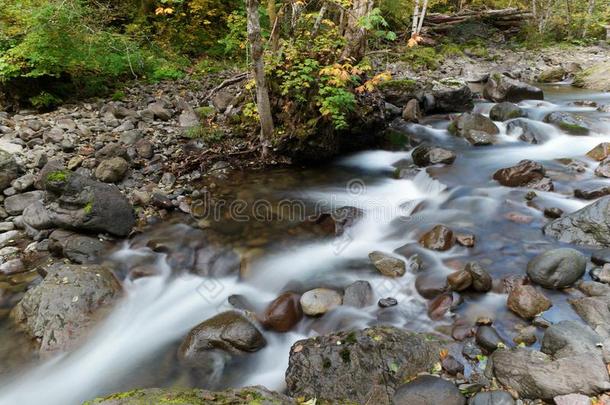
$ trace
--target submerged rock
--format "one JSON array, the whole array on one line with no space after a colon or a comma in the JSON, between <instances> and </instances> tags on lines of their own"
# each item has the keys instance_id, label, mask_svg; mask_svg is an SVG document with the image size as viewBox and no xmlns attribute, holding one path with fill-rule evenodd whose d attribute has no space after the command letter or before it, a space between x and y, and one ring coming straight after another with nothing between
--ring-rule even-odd
<instances>
[{"instance_id":1,"label":"submerged rock","mask_svg":"<svg viewBox=\"0 0 610 405\"><path fill-rule=\"evenodd\" d=\"M540 125L544 125L538 122L523 118L518 118L512 120L507 123L507 134L513 136L518 136L520 140L532 144L541 144L549 140L547 132L540 128Z\"/></svg>"},{"instance_id":2,"label":"submerged rock","mask_svg":"<svg viewBox=\"0 0 610 405\"><path fill-rule=\"evenodd\" d=\"M122 290L120 284L108 268L95 265L76 265L56 264L47 269L47 274L41 283L27 292L11 313L11 317L16 326L40 343L40 352L47 352L61 351L71 348L80 337L87 333L94 324L121 295Z\"/></svg>"},{"instance_id":3,"label":"submerged rock","mask_svg":"<svg viewBox=\"0 0 610 405\"><path fill-rule=\"evenodd\" d=\"M265 311L262 323L265 327L273 330L277 332L288 332L302 319L303 315L299 300L301 295L288 292L281 295L269 304Z\"/></svg>"},{"instance_id":4,"label":"submerged rock","mask_svg":"<svg viewBox=\"0 0 610 405\"><path fill-rule=\"evenodd\" d=\"M527 274L532 281L546 288L553 289L558 289L570 286L582 277L585 273L587 260L583 254L576 250L568 248L561 248L545 252L537 256L528 263L527 268Z\"/></svg>"},{"instance_id":5,"label":"submerged rock","mask_svg":"<svg viewBox=\"0 0 610 405\"><path fill-rule=\"evenodd\" d=\"M456 154L449 150L442 148L425 145L421 145L413 150L412 155L413 162L418 166L423 167L438 164L452 164L456 158Z\"/></svg>"},{"instance_id":6,"label":"submerged rock","mask_svg":"<svg viewBox=\"0 0 610 405\"><path fill-rule=\"evenodd\" d=\"M299 341L294 344L291 349L286 379L289 395L296 397L316 398L320 401L365 403L386 404L391 403L396 388L405 381L421 372L428 371L438 360L440 344L428 336L412 333L392 327L376 327L368 329L355 331L345 331Z\"/></svg>"},{"instance_id":7,"label":"submerged rock","mask_svg":"<svg viewBox=\"0 0 610 405\"><path fill-rule=\"evenodd\" d=\"M433 229L423 235L419 240L419 244L428 249L440 251L444 251L448 250L452 247L454 243L453 232L452 230L443 225L436 225Z\"/></svg>"},{"instance_id":8,"label":"submerged rock","mask_svg":"<svg viewBox=\"0 0 610 405\"><path fill-rule=\"evenodd\" d=\"M491 290L493 282L491 275L480 264L476 262L469 262L465 267L464 271L466 271L470 273L472 280L472 286L475 291L480 292L487 292Z\"/></svg>"},{"instance_id":9,"label":"submerged rock","mask_svg":"<svg viewBox=\"0 0 610 405\"><path fill-rule=\"evenodd\" d=\"M475 337L477 344L482 348L488 353L490 353L496 350L500 347L505 344L504 340L500 337L498 333L492 326L483 325L478 327Z\"/></svg>"},{"instance_id":10,"label":"submerged rock","mask_svg":"<svg viewBox=\"0 0 610 405\"><path fill-rule=\"evenodd\" d=\"M310 316L315 316L322 315L342 304L342 296L337 291L325 288L316 288L303 294L300 299L300 303L304 313Z\"/></svg>"},{"instance_id":11,"label":"submerged rock","mask_svg":"<svg viewBox=\"0 0 610 405\"><path fill-rule=\"evenodd\" d=\"M562 242L580 245L588 245L600 247L610 247L610 196L606 196L591 204L575 212L566 215L547 224L543 229L545 234L555 238Z\"/></svg>"},{"instance_id":12,"label":"submerged rock","mask_svg":"<svg viewBox=\"0 0 610 405\"><path fill-rule=\"evenodd\" d=\"M515 103L525 100L544 100L544 95L542 90L536 87L510 78L498 72L491 73L487 82L483 90L483 95L485 98L495 102L502 102L507 101Z\"/></svg>"},{"instance_id":13,"label":"submerged rock","mask_svg":"<svg viewBox=\"0 0 610 405\"><path fill-rule=\"evenodd\" d=\"M372 263L379 272L385 276L390 277L401 277L405 274L406 270L406 263L402 260L398 258L392 256L386 253L378 251L374 251L369 254L369 258Z\"/></svg>"},{"instance_id":14,"label":"submerged rock","mask_svg":"<svg viewBox=\"0 0 610 405\"><path fill-rule=\"evenodd\" d=\"M397 389L393 397L393 405L428 405L432 404L453 405L462 405L466 404L466 400L457 387L451 382L435 376L427 375L423 375L403 385Z\"/></svg>"},{"instance_id":15,"label":"submerged rock","mask_svg":"<svg viewBox=\"0 0 610 405\"><path fill-rule=\"evenodd\" d=\"M372 304L373 300L373 290L371 285L368 281L360 280L351 284L345 288L344 292L343 301L343 305L348 306L359 308L367 307Z\"/></svg>"}]
</instances>

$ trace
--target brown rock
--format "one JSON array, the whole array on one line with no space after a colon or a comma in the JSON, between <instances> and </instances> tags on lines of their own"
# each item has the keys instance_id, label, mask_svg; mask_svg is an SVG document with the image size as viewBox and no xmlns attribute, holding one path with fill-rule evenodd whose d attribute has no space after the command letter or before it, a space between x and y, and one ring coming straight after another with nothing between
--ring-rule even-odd
<instances>
[{"instance_id":1,"label":"brown rock","mask_svg":"<svg viewBox=\"0 0 610 405\"><path fill-rule=\"evenodd\" d=\"M610 156L610 143L606 142L603 142L598 145L587 153L586 156L587 156L592 159L598 161L602 161L606 159L606 158Z\"/></svg>"},{"instance_id":2,"label":"brown rock","mask_svg":"<svg viewBox=\"0 0 610 405\"><path fill-rule=\"evenodd\" d=\"M507 303L509 309L524 319L533 319L536 315L549 309L552 305L551 301L534 287L530 285L520 285L515 287L509 295Z\"/></svg>"},{"instance_id":3,"label":"brown rock","mask_svg":"<svg viewBox=\"0 0 610 405\"><path fill-rule=\"evenodd\" d=\"M427 299L433 299L447 290L447 282L446 278L441 275L430 273L420 274L416 279L415 284L416 289L421 296Z\"/></svg>"},{"instance_id":4,"label":"brown rock","mask_svg":"<svg viewBox=\"0 0 610 405\"><path fill-rule=\"evenodd\" d=\"M599 177L610 178L610 159L604 159L595 170L595 175Z\"/></svg>"},{"instance_id":5,"label":"brown rock","mask_svg":"<svg viewBox=\"0 0 610 405\"><path fill-rule=\"evenodd\" d=\"M545 177L545 168L540 164L530 160L523 160L517 164L517 165L499 170L494 173L493 178L501 184L508 187L526 187L530 185L535 185Z\"/></svg>"},{"instance_id":6,"label":"brown rock","mask_svg":"<svg viewBox=\"0 0 610 405\"><path fill-rule=\"evenodd\" d=\"M491 276L489 274L481 265L476 262L469 262L465 267L464 271L468 272L471 276L472 280L472 286L476 292L487 292L491 290L493 285L493 281Z\"/></svg>"},{"instance_id":7,"label":"brown rock","mask_svg":"<svg viewBox=\"0 0 610 405\"><path fill-rule=\"evenodd\" d=\"M445 314L449 311L453 303L453 299L452 294L446 293L437 297L431 301L428 306L428 313L429 317L433 320L438 320L442 319Z\"/></svg>"},{"instance_id":8,"label":"brown rock","mask_svg":"<svg viewBox=\"0 0 610 405\"><path fill-rule=\"evenodd\" d=\"M454 243L453 232L448 228L442 225L436 225L433 229L426 233L420 238L419 243L423 246L428 249L440 251L444 251L448 250L452 247Z\"/></svg>"},{"instance_id":9,"label":"brown rock","mask_svg":"<svg viewBox=\"0 0 610 405\"><path fill-rule=\"evenodd\" d=\"M455 237L458 244L464 247L471 248L475 246L475 235L469 234L456 234Z\"/></svg>"},{"instance_id":10,"label":"brown rock","mask_svg":"<svg viewBox=\"0 0 610 405\"><path fill-rule=\"evenodd\" d=\"M462 291L467 289L471 286L472 282L472 278L471 274L467 271L461 271L455 272L447 276L447 282L451 289L455 291Z\"/></svg>"},{"instance_id":11,"label":"brown rock","mask_svg":"<svg viewBox=\"0 0 610 405\"><path fill-rule=\"evenodd\" d=\"M402 118L406 121L414 122L418 122L422 117L422 113L417 99L411 99L406 105L403 110L402 114Z\"/></svg>"},{"instance_id":12,"label":"brown rock","mask_svg":"<svg viewBox=\"0 0 610 405\"><path fill-rule=\"evenodd\" d=\"M299 301L301 295L289 292L288 292L281 295L269 304L265 311L262 323L266 328L279 332L288 332L303 318L303 312Z\"/></svg>"}]
</instances>

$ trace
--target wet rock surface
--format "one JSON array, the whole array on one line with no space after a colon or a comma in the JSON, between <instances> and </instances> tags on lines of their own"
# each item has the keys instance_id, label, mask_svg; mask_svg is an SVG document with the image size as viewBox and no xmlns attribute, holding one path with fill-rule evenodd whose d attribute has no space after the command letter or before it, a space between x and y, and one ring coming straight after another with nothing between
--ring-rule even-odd
<instances>
[{"instance_id":1,"label":"wet rock surface","mask_svg":"<svg viewBox=\"0 0 610 405\"><path fill-rule=\"evenodd\" d=\"M464 113L450 124L449 130L453 135L461 137L465 139L473 145L478 146L489 145L495 143L495 137L500 132L498 127L494 124L492 120L478 113Z\"/></svg>"},{"instance_id":2,"label":"wet rock surface","mask_svg":"<svg viewBox=\"0 0 610 405\"><path fill-rule=\"evenodd\" d=\"M488 99L495 102L502 102L506 101L515 103L524 100L542 100L544 97L543 91L538 88L508 77L498 72L491 73L483 91L483 96Z\"/></svg>"},{"instance_id":3,"label":"wet rock surface","mask_svg":"<svg viewBox=\"0 0 610 405\"><path fill-rule=\"evenodd\" d=\"M410 333L400 329L385 327L378 327L357 331L347 331L296 342L292 347L286 378L289 394L294 397L298 396L313 397L331 402L344 400L362 403L375 394L376 403L391 403L394 392L400 385L402 381L429 369L438 359L439 343L422 335Z\"/></svg>"},{"instance_id":4,"label":"wet rock surface","mask_svg":"<svg viewBox=\"0 0 610 405\"><path fill-rule=\"evenodd\" d=\"M421 376L408 383L398 388L393 397L393 404L400 405L425 405L434 403L452 405L462 405L466 404L466 400L455 385L451 382L438 377L428 376Z\"/></svg>"},{"instance_id":5,"label":"wet rock surface","mask_svg":"<svg viewBox=\"0 0 610 405\"><path fill-rule=\"evenodd\" d=\"M553 237L562 242L580 245L588 245L600 247L606 247L610 246L610 197L602 197L601 199L575 212L566 215L548 224L544 227L545 234Z\"/></svg>"},{"instance_id":6,"label":"wet rock surface","mask_svg":"<svg viewBox=\"0 0 610 405\"><path fill-rule=\"evenodd\" d=\"M587 259L583 254L576 250L568 248L561 248L548 251L537 256L528 263L527 270L527 274L532 281L546 288L553 289L564 288L570 286L582 277L585 272Z\"/></svg>"}]
</instances>

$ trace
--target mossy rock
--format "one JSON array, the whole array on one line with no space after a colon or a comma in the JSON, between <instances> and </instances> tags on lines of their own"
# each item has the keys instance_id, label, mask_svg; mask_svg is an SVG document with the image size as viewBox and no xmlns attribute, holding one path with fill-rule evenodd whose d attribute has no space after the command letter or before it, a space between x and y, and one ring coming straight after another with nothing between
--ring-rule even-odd
<instances>
[{"instance_id":1,"label":"mossy rock","mask_svg":"<svg viewBox=\"0 0 610 405\"><path fill-rule=\"evenodd\" d=\"M576 74L574 82L574 86L600 91L610 91L610 62L605 62L593 66Z\"/></svg>"},{"instance_id":2,"label":"mossy rock","mask_svg":"<svg viewBox=\"0 0 610 405\"><path fill-rule=\"evenodd\" d=\"M195 389L143 389L113 394L104 398L100 398L85 402L83 405L163 405L167 404L176 405L230 405L273 405L296 404L294 400L282 394L277 393L260 386L235 389L230 389L220 392L213 392L205 390Z\"/></svg>"}]
</instances>

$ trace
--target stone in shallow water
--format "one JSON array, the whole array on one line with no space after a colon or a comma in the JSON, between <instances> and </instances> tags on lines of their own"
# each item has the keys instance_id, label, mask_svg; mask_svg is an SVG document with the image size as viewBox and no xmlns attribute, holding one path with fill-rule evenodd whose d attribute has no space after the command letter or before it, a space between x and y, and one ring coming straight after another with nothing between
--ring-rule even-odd
<instances>
[{"instance_id":1,"label":"stone in shallow water","mask_svg":"<svg viewBox=\"0 0 610 405\"><path fill-rule=\"evenodd\" d=\"M525 112L521 108L514 104L509 102L503 102L493 106L489 114L490 119L497 121L507 121L507 120L525 116Z\"/></svg>"},{"instance_id":2,"label":"stone in shallow water","mask_svg":"<svg viewBox=\"0 0 610 405\"><path fill-rule=\"evenodd\" d=\"M310 316L315 316L322 315L342 304L342 296L337 291L325 288L316 288L303 294L300 299L300 303L304 313Z\"/></svg>"},{"instance_id":3,"label":"stone in shallow water","mask_svg":"<svg viewBox=\"0 0 610 405\"><path fill-rule=\"evenodd\" d=\"M491 326L484 325L478 327L475 337L477 344L481 347L488 353L490 353L498 349L498 347L505 344L505 343L496 330Z\"/></svg>"},{"instance_id":4,"label":"stone in shallow water","mask_svg":"<svg viewBox=\"0 0 610 405\"><path fill-rule=\"evenodd\" d=\"M551 301L534 287L530 285L517 285L510 293L508 297L507 304L509 309L524 319L533 319L536 315L549 309L552 305Z\"/></svg>"},{"instance_id":5,"label":"stone in shallow water","mask_svg":"<svg viewBox=\"0 0 610 405\"><path fill-rule=\"evenodd\" d=\"M472 286L476 292L487 292L491 290L493 282L492 278L488 272L477 262L470 262L465 266L465 270L471 274L472 282Z\"/></svg>"},{"instance_id":6,"label":"stone in shallow water","mask_svg":"<svg viewBox=\"0 0 610 405\"><path fill-rule=\"evenodd\" d=\"M580 245L587 245L601 247L610 247L610 196L605 196L593 203L575 212L566 215L547 224L543 229L545 234L555 238L562 242Z\"/></svg>"},{"instance_id":7,"label":"stone in shallow water","mask_svg":"<svg viewBox=\"0 0 610 405\"><path fill-rule=\"evenodd\" d=\"M514 102L519 102L525 100L544 100L544 95L541 89L508 77L499 72L491 72L483 91L483 96L487 99L496 102L501 102L505 101Z\"/></svg>"},{"instance_id":8,"label":"stone in shallow water","mask_svg":"<svg viewBox=\"0 0 610 405\"><path fill-rule=\"evenodd\" d=\"M568 248L552 249L537 256L528 263L527 268L527 274L532 281L546 288L553 289L558 289L570 286L582 277L585 272L587 260L583 254L576 250Z\"/></svg>"},{"instance_id":9,"label":"stone in shallow water","mask_svg":"<svg viewBox=\"0 0 610 405\"><path fill-rule=\"evenodd\" d=\"M387 298L383 298L378 301L378 306L382 308L386 308L395 306L399 303L398 302L395 298L389 297Z\"/></svg>"},{"instance_id":10,"label":"stone in shallow water","mask_svg":"<svg viewBox=\"0 0 610 405\"><path fill-rule=\"evenodd\" d=\"M588 200L596 199L606 195L610 195L610 187L607 183L593 182L586 182L578 185L574 192L575 197Z\"/></svg>"},{"instance_id":11,"label":"stone in shallow water","mask_svg":"<svg viewBox=\"0 0 610 405\"><path fill-rule=\"evenodd\" d=\"M265 311L262 323L265 327L278 332L286 332L290 330L302 319L303 315L299 300L300 299L300 295L288 292L281 295L269 304Z\"/></svg>"},{"instance_id":12,"label":"stone in shallow water","mask_svg":"<svg viewBox=\"0 0 610 405\"><path fill-rule=\"evenodd\" d=\"M472 282L472 278L471 274L467 271L462 270L462 271L455 272L447 276L447 282L450 287L455 291L462 291L467 289L471 286Z\"/></svg>"},{"instance_id":13,"label":"stone in shallow water","mask_svg":"<svg viewBox=\"0 0 610 405\"><path fill-rule=\"evenodd\" d=\"M596 176L606 178L610 178L610 159L606 159L601 162L595 170L595 172L594 172Z\"/></svg>"},{"instance_id":14,"label":"stone in shallow water","mask_svg":"<svg viewBox=\"0 0 610 405\"><path fill-rule=\"evenodd\" d=\"M498 127L489 118L477 113L464 113L453 121L448 128L449 132L456 136L462 137L474 145L488 145L495 142L495 136L500 132Z\"/></svg>"},{"instance_id":15,"label":"stone in shallow water","mask_svg":"<svg viewBox=\"0 0 610 405\"><path fill-rule=\"evenodd\" d=\"M453 234L452 230L442 225L436 225L433 229L426 233L420 238L419 243L423 246L428 249L440 251L445 251L450 249L453 245L454 241Z\"/></svg>"},{"instance_id":16,"label":"stone in shallow water","mask_svg":"<svg viewBox=\"0 0 610 405\"><path fill-rule=\"evenodd\" d=\"M350 306L358 308L362 308L371 305L373 298L373 290L369 282L362 280L358 280L346 287L344 291L343 301L343 305Z\"/></svg>"},{"instance_id":17,"label":"stone in shallow water","mask_svg":"<svg viewBox=\"0 0 610 405\"><path fill-rule=\"evenodd\" d=\"M604 160L610 156L610 143L606 142L603 142L598 145L588 152L587 152L586 156L592 159L600 162Z\"/></svg>"},{"instance_id":18,"label":"stone in shallow water","mask_svg":"<svg viewBox=\"0 0 610 405\"><path fill-rule=\"evenodd\" d=\"M544 121L557 126L564 131L572 135L588 135L590 131L588 124L584 122L584 120L577 116L570 113L564 112L556 112L549 113L544 119Z\"/></svg>"},{"instance_id":19,"label":"stone in shallow water","mask_svg":"<svg viewBox=\"0 0 610 405\"><path fill-rule=\"evenodd\" d=\"M449 150L442 148L425 145L421 145L413 150L412 155L413 162L418 166L423 167L438 164L452 164L456 158L456 154Z\"/></svg>"},{"instance_id":20,"label":"stone in shallow water","mask_svg":"<svg viewBox=\"0 0 610 405\"><path fill-rule=\"evenodd\" d=\"M380 251L376 251L369 254L369 258L372 263L379 272L385 276L390 277L401 277L405 274L406 270L406 265L404 261L388 254Z\"/></svg>"},{"instance_id":21,"label":"stone in shallow water","mask_svg":"<svg viewBox=\"0 0 610 405\"><path fill-rule=\"evenodd\" d=\"M466 404L466 399L452 382L436 377L428 375L423 375L397 389L393 397L393 404L398 405L428 405L432 404L455 405L462 405Z\"/></svg>"}]
</instances>

